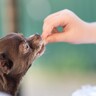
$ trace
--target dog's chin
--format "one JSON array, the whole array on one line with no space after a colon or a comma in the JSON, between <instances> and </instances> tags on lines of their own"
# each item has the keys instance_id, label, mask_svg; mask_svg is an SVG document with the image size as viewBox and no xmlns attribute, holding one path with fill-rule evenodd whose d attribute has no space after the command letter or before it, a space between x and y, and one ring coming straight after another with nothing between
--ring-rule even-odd
<instances>
[{"instance_id":1,"label":"dog's chin","mask_svg":"<svg viewBox=\"0 0 96 96\"><path fill-rule=\"evenodd\" d=\"M45 45L43 40L41 36L37 34L33 34L35 35L31 35L29 38L29 40L31 47L34 47L34 54L35 52L34 56L35 55L34 57L38 57L42 56L45 50Z\"/></svg>"},{"instance_id":2,"label":"dog's chin","mask_svg":"<svg viewBox=\"0 0 96 96\"><path fill-rule=\"evenodd\" d=\"M36 53L36 56L39 57L43 55L45 51L45 46L43 40L41 40L39 44L39 47Z\"/></svg>"},{"instance_id":3,"label":"dog's chin","mask_svg":"<svg viewBox=\"0 0 96 96\"><path fill-rule=\"evenodd\" d=\"M44 44L43 44L38 52L39 57L40 56L44 54L45 49Z\"/></svg>"},{"instance_id":4,"label":"dog's chin","mask_svg":"<svg viewBox=\"0 0 96 96\"><path fill-rule=\"evenodd\" d=\"M45 46L42 40L42 43L39 48L36 55L39 57L43 55L45 50Z\"/></svg>"}]
</instances>

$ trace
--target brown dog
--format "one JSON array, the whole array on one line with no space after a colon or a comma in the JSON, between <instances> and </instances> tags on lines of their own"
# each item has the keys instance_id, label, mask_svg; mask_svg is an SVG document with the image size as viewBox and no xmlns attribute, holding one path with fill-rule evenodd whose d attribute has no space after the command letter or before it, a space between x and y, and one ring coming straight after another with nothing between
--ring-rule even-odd
<instances>
[{"instance_id":1,"label":"brown dog","mask_svg":"<svg viewBox=\"0 0 96 96\"><path fill-rule=\"evenodd\" d=\"M42 40L41 36L36 34L28 38L27 39L23 37L24 36L18 33L12 33L14 34L10 34L5 37L0 39L0 90L1 92L5 92L12 95L13 96L15 95L18 88L19 83L22 78L22 76L24 76L28 69L31 65L34 60L35 59L39 56L44 52L44 44Z\"/></svg>"}]
</instances>

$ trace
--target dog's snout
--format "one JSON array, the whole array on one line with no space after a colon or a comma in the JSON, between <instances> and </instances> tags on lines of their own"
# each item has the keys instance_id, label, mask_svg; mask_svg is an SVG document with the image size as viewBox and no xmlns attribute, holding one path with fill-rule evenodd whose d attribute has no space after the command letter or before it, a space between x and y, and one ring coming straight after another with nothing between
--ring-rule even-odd
<instances>
[{"instance_id":1,"label":"dog's snout","mask_svg":"<svg viewBox=\"0 0 96 96\"><path fill-rule=\"evenodd\" d=\"M39 34L35 34L34 36L34 40L41 40L42 39L40 35Z\"/></svg>"},{"instance_id":2,"label":"dog's snout","mask_svg":"<svg viewBox=\"0 0 96 96\"><path fill-rule=\"evenodd\" d=\"M40 46L44 43L43 42L41 35L37 34L35 34L33 35L28 38L28 42L31 48L36 49L38 49L40 47L42 47Z\"/></svg>"},{"instance_id":3,"label":"dog's snout","mask_svg":"<svg viewBox=\"0 0 96 96\"><path fill-rule=\"evenodd\" d=\"M39 34L35 34L35 36L40 37L40 35Z\"/></svg>"},{"instance_id":4,"label":"dog's snout","mask_svg":"<svg viewBox=\"0 0 96 96\"><path fill-rule=\"evenodd\" d=\"M40 41L42 40L41 36L38 34L33 34L35 35L31 35L29 38L30 40L37 41L37 40Z\"/></svg>"}]
</instances>

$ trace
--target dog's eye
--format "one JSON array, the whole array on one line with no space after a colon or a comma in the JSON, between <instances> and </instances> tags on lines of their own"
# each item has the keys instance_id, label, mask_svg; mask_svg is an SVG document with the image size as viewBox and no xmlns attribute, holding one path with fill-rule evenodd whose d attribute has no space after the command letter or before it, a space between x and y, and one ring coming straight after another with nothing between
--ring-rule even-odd
<instances>
[{"instance_id":1,"label":"dog's eye","mask_svg":"<svg viewBox=\"0 0 96 96\"><path fill-rule=\"evenodd\" d=\"M29 47L28 43L26 43L22 46L24 46L24 53L27 53L29 51Z\"/></svg>"},{"instance_id":2,"label":"dog's eye","mask_svg":"<svg viewBox=\"0 0 96 96\"><path fill-rule=\"evenodd\" d=\"M24 48L27 49L29 48L29 46L26 42L26 44L24 44Z\"/></svg>"},{"instance_id":3,"label":"dog's eye","mask_svg":"<svg viewBox=\"0 0 96 96\"><path fill-rule=\"evenodd\" d=\"M28 53L30 48L28 43L27 43L23 42L25 43L20 44L19 48L20 52L22 52L24 54Z\"/></svg>"}]
</instances>

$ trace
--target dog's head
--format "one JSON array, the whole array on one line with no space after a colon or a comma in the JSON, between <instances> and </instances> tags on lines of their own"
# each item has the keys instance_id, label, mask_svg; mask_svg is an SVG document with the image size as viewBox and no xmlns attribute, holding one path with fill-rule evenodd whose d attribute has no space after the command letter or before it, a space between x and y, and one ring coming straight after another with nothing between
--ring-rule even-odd
<instances>
[{"instance_id":1,"label":"dog's head","mask_svg":"<svg viewBox=\"0 0 96 96\"><path fill-rule=\"evenodd\" d=\"M18 77L25 74L28 69L34 60L36 58L42 54L44 50L44 44L42 39L40 35L36 34L26 39L25 37L24 39L24 36L18 33L12 33L14 34L10 34L5 37L0 39L0 73L8 74L10 76L14 76L12 77L16 76Z\"/></svg>"}]
</instances>

